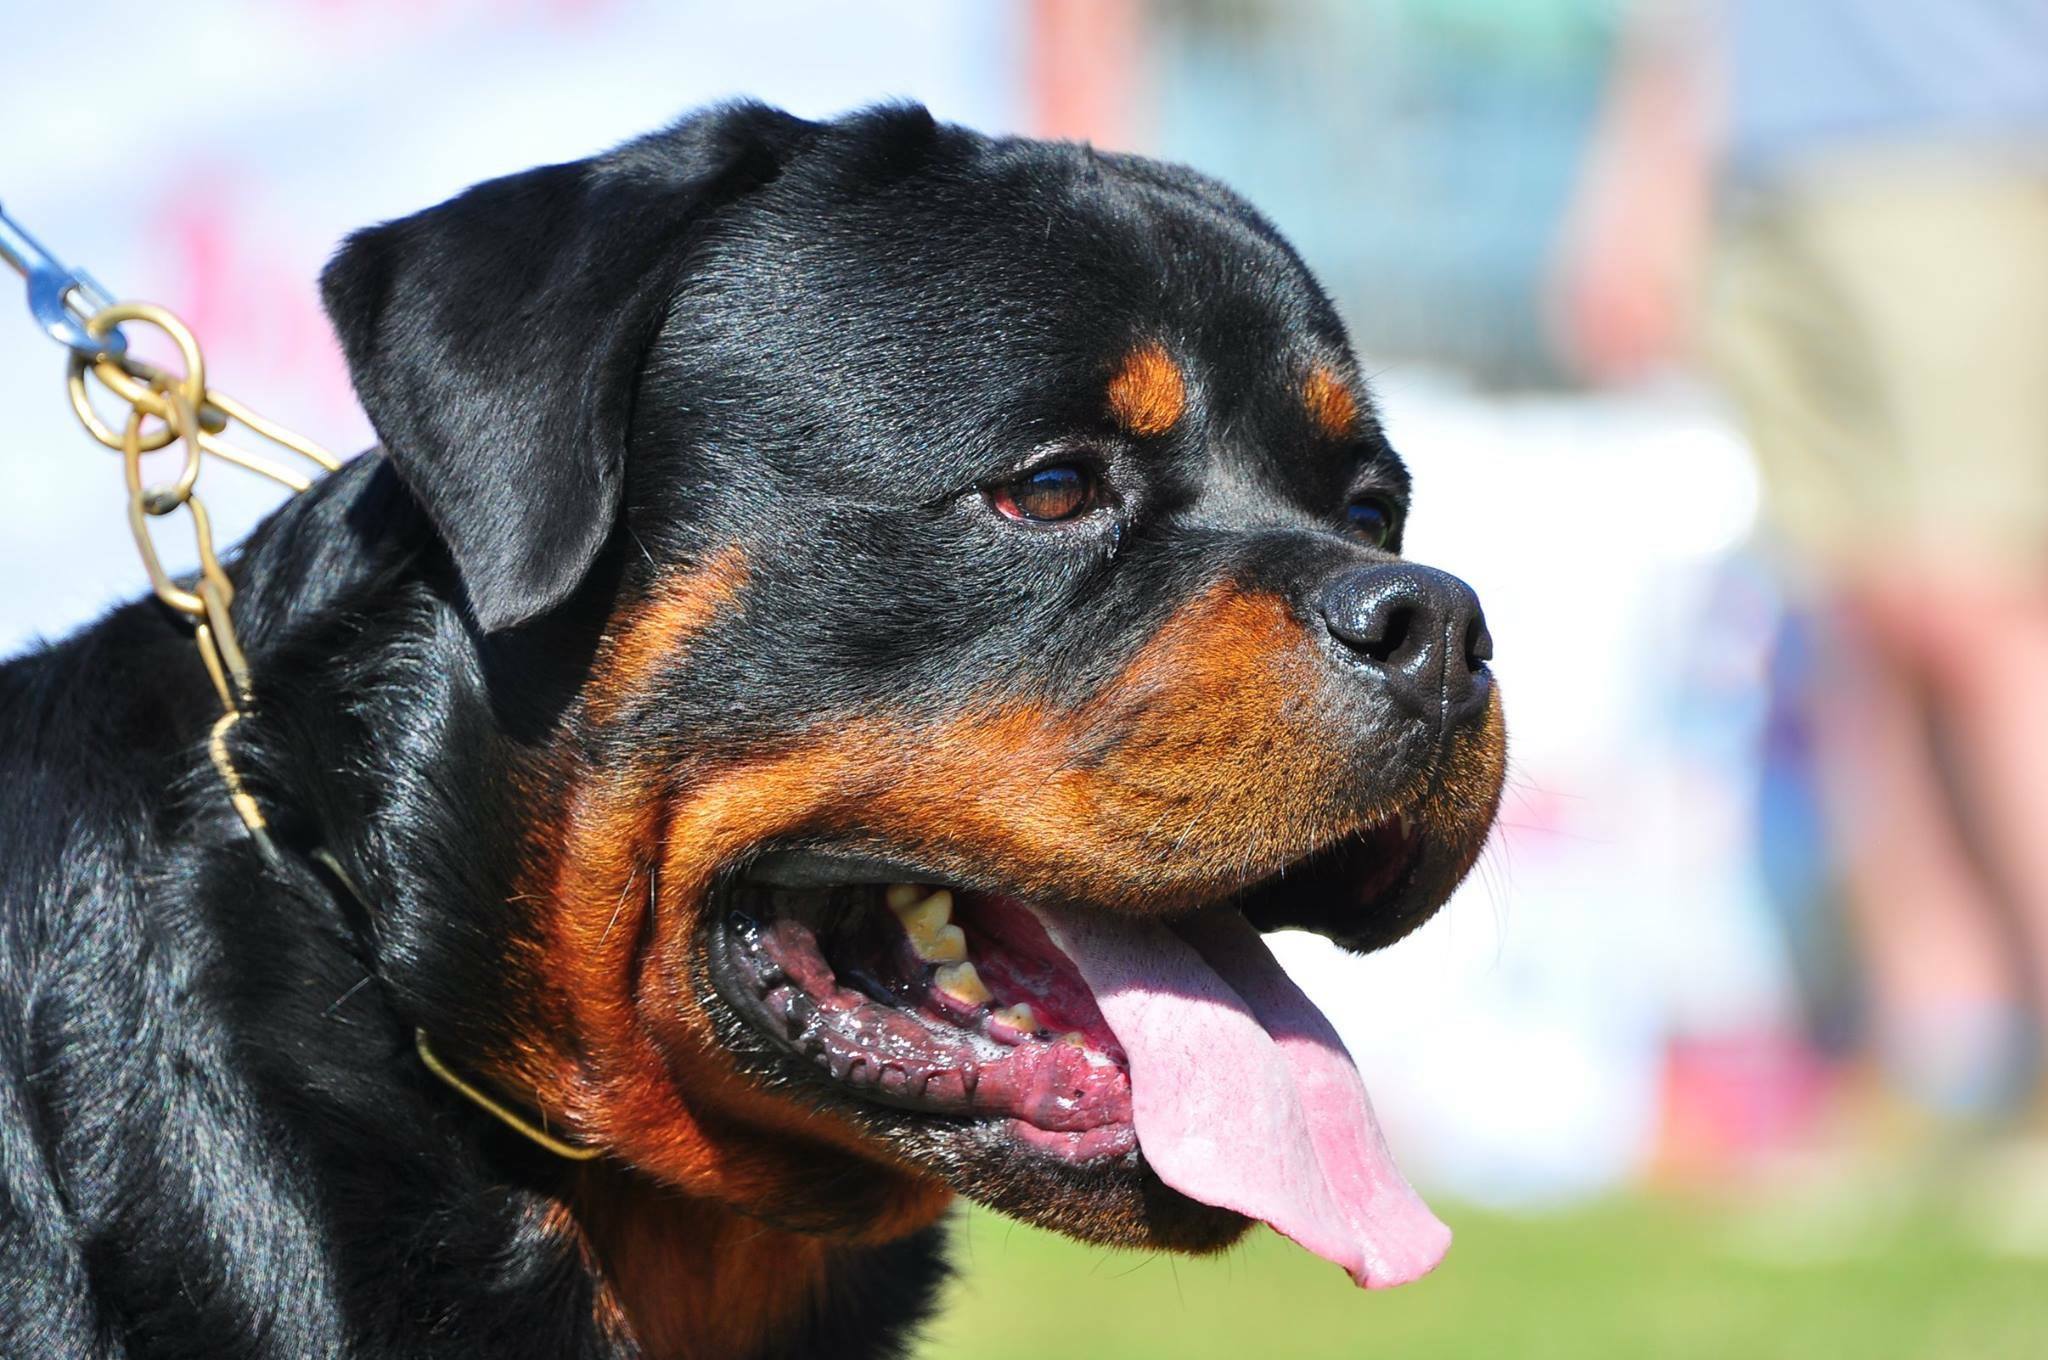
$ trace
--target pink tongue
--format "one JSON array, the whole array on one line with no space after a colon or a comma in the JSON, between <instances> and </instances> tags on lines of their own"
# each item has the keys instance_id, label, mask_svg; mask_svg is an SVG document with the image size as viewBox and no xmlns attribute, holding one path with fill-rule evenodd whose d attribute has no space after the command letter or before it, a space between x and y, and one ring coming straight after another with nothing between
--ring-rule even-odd
<instances>
[{"instance_id":1,"label":"pink tongue","mask_svg":"<svg viewBox=\"0 0 2048 1360\"><path fill-rule=\"evenodd\" d=\"M1235 910L1211 911L1171 928L1157 923L1032 907L1053 940L1076 964L1129 1061L1138 1144L1163 1182L1194 1199L1258 1218L1311 1251L1339 1264L1363 1287L1386 1287L1414 1280L1437 1265L1451 1236L1401 1177L1384 1142L1356 1067L1326 1018L1288 978L1252 926Z\"/></svg>"}]
</instances>

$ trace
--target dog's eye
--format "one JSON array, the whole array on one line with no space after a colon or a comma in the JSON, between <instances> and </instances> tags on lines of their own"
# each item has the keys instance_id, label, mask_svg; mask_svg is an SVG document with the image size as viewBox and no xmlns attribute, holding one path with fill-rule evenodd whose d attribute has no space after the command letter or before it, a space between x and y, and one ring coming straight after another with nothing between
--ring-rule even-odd
<instances>
[{"instance_id":1,"label":"dog's eye","mask_svg":"<svg viewBox=\"0 0 2048 1360\"><path fill-rule=\"evenodd\" d=\"M1000 513L1012 519L1036 522L1059 522L1077 518L1096 508L1101 498L1101 481L1093 470L1076 464L1056 464L1039 468L994 488L990 494L991 502Z\"/></svg>"},{"instance_id":2,"label":"dog's eye","mask_svg":"<svg viewBox=\"0 0 2048 1360\"><path fill-rule=\"evenodd\" d=\"M1353 499L1347 506L1347 516L1352 528L1374 546L1384 549L1393 540L1398 522L1397 512L1391 502L1377 495L1365 495Z\"/></svg>"}]
</instances>

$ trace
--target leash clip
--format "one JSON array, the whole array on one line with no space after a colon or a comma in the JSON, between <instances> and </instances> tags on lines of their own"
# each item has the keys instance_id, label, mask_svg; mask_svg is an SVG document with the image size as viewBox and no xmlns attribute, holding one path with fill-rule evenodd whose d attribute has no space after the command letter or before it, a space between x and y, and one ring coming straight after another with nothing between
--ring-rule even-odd
<instances>
[{"instance_id":1,"label":"leash clip","mask_svg":"<svg viewBox=\"0 0 2048 1360\"><path fill-rule=\"evenodd\" d=\"M20 272L26 279L29 309L42 329L84 361L119 358L126 354L127 343L118 330L110 329L103 335L93 335L85 320L112 305L113 298L86 273L68 268L0 207L0 257Z\"/></svg>"}]
</instances>

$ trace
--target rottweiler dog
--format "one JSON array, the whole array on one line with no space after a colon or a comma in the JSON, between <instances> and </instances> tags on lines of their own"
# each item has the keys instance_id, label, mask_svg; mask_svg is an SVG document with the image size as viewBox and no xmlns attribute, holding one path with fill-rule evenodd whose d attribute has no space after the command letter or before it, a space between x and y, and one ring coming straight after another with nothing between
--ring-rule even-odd
<instances>
[{"instance_id":1,"label":"rottweiler dog","mask_svg":"<svg viewBox=\"0 0 2048 1360\"><path fill-rule=\"evenodd\" d=\"M1197 1252L1220 1249L1261 1219L1373 1286L1430 1269L1448 1237L1394 1170L1343 1045L1265 951L1260 932L1297 927L1370 951L1426 920L1479 854L1502 787L1505 736L1481 608L1465 584L1399 557L1409 494L1330 303L1275 228L1232 192L1190 170L1082 146L983 136L898 105L820 123L746 103L715 108L598 157L510 176L349 239L323 276L324 298L381 444L267 519L235 557L238 623L256 690L232 750L280 848L260 855L205 756L216 701L183 622L147 598L0 670L0 1348L15 1357L861 1357L899 1354L942 1280L942 1219L954 1194L1097 1244Z\"/></svg>"}]
</instances>

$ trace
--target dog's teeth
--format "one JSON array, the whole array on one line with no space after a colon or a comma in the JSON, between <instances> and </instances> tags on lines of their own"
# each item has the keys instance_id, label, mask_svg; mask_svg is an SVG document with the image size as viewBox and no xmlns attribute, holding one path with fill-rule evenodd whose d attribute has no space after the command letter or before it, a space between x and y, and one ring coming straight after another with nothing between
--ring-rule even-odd
<instances>
[{"instance_id":1,"label":"dog's teeth","mask_svg":"<svg viewBox=\"0 0 2048 1360\"><path fill-rule=\"evenodd\" d=\"M921 885L906 883L889 884L884 895L886 904L892 912L900 913L927 897L926 891Z\"/></svg>"},{"instance_id":2,"label":"dog's teeth","mask_svg":"<svg viewBox=\"0 0 2048 1360\"><path fill-rule=\"evenodd\" d=\"M968 951L966 938L963 929L954 925L945 925L935 932L926 940L915 943L916 951L921 959L928 962L945 963L954 963L966 960Z\"/></svg>"},{"instance_id":3,"label":"dog's teeth","mask_svg":"<svg viewBox=\"0 0 2048 1360\"><path fill-rule=\"evenodd\" d=\"M902 924L914 953L925 962L952 963L967 959L967 945L964 931L950 923L954 900L949 890L939 889L912 901L902 900L909 896L898 891L913 885L893 885L885 896L889 906Z\"/></svg>"},{"instance_id":4,"label":"dog's teeth","mask_svg":"<svg viewBox=\"0 0 2048 1360\"><path fill-rule=\"evenodd\" d=\"M950 890L940 889L927 893L920 889L911 889L917 895L906 900L899 900L898 890L910 885L894 885L887 894L888 904L891 910L913 935L919 931L932 932L950 922L953 906L953 899Z\"/></svg>"},{"instance_id":5,"label":"dog's teeth","mask_svg":"<svg viewBox=\"0 0 2048 1360\"><path fill-rule=\"evenodd\" d=\"M1087 1045L1086 1037L1080 1032L1076 1031L1068 1031L1058 1036L1058 1042L1079 1049L1085 1049Z\"/></svg>"},{"instance_id":6,"label":"dog's teeth","mask_svg":"<svg viewBox=\"0 0 2048 1360\"><path fill-rule=\"evenodd\" d=\"M994 1012L989 1017L992 1024L1005 1025L1022 1033L1034 1033L1042 1028L1029 1003L1022 1002Z\"/></svg>"},{"instance_id":7,"label":"dog's teeth","mask_svg":"<svg viewBox=\"0 0 2048 1360\"><path fill-rule=\"evenodd\" d=\"M943 964L934 971L934 986L938 991L968 1007L975 1007L987 1003L992 995L981 979L973 963L964 961Z\"/></svg>"},{"instance_id":8,"label":"dog's teeth","mask_svg":"<svg viewBox=\"0 0 2048 1360\"><path fill-rule=\"evenodd\" d=\"M1412 838L1414 831L1414 820L1411 815L1406 812L1401 812L1396 818L1398 830L1401 836L1405 839Z\"/></svg>"}]
</instances>

